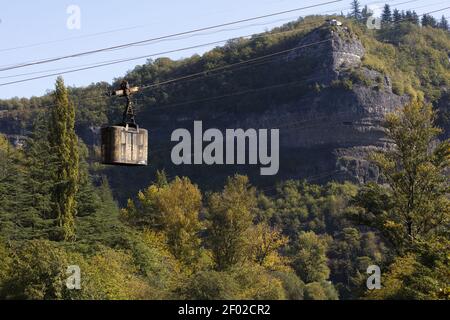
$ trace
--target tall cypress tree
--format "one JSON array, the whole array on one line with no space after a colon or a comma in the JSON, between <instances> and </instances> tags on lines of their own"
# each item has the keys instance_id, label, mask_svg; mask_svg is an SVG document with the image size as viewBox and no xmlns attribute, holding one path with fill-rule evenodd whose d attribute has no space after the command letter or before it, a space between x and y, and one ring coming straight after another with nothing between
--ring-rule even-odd
<instances>
[{"instance_id":1,"label":"tall cypress tree","mask_svg":"<svg viewBox=\"0 0 450 320\"><path fill-rule=\"evenodd\" d=\"M54 104L50 111L49 136L49 140L51 151L55 156L57 160L57 164L54 176L54 188L52 194L54 208L53 210L59 229L59 233L55 236L60 240L74 240L75 234L76 194L78 189L79 165L79 154L77 137L75 133L75 109L73 103L69 102L68 93L63 81L62 77L58 77L55 88L54 97Z\"/></svg>"}]
</instances>

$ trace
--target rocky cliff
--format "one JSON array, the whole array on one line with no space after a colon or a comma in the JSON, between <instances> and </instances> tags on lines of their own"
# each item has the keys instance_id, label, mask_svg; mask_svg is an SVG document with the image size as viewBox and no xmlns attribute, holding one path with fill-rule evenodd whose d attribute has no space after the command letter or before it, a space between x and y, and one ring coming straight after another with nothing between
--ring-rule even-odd
<instances>
[{"instance_id":1,"label":"rocky cliff","mask_svg":"<svg viewBox=\"0 0 450 320\"><path fill-rule=\"evenodd\" d=\"M169 169L169 173L186 174L198 180L206 179L207 183L237 171L251 174L254 181L270 184L269 181L291 178L304 178L314 182L325 182L331 180L348 180L359 183L378 179L379 171L365 160L368 151L386 146L381 123L385 113L393 111L409 99L405 96L399 96L393 93L390 78L378 72L362 67L361 63L365 50L359 39L344 27L322 27L314 30L302 38L298 46L330 39L322 44L296 50L274 62L270 68L275 68L296 61L314 61L314 66L307 77L307 90L303 87L297 96L291 94L289 101L253 110L240 110L232 105L224 110L218 110L211 104L178 110L174 118L166 113L152 112L151 116L145 112L141 116L145 119L143 123L151 124L150 143L154 146L152 162L156 167ZM170 165L170 144L157 142L170 141L170 133L177 128L186 128L192 130L193 120L202 120L205 128L213 127L222 130L229 128L278 128L280 132L280 171L276 177L258 177L258 172L249 166L235 166L230 168L185 166L174 167Z\"/></svg>"}]
</instances>

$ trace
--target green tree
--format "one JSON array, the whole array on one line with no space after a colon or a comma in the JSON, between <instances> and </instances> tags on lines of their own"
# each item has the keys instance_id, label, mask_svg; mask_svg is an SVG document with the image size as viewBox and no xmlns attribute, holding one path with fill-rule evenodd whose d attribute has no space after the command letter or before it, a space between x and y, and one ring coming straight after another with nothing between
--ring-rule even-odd
<instances>
[{"instance_id":1,"label":"green tree","mask_svg":"<svg viewBox=\"0 0 450 320\"><path fill-rule=\"evenodd\" d=\"M57 164L54 179L55 184L52 195L53 197L54 213L57 219L58 227L60 228L59 233L56 237L62 240L75 240L75 234L76 196L79 186L79 161L78 140L74 130L75 120L75 107L69 100L68 93L63 80L60 76L56 82L54 97L54 104L50 110L49 139L51 150L54 154L57 160Z\"/></svg>"},{"instance_id":2,"label":"green tree","mask_svg":"<svg viewBox=\"0 0 450 320\"><path fill-rule=\"evenodd\" d=\"M305 286L304 295L304 299L307 300L338 300L338 295L335 289L331 283L324 281L320 282L314 282L310 283Z\"/></svg>"},{"instance_id":3,"label":"green tree","mask_svg":"<svg viewBox=\"0 0 450 320\"><path fill-rule=\"evenodd\" d=\"M292 271L274 271L273 276L280 280L284 289L287 300L304 300L304 293L305 285L296 274Z\"/></svg>"},{"instance_id":4,"label":"green tree","mask_svg":"<svg viewBox=\"0 0 450 320\"><path fill-rule=\"evenodd\" d=\"M56 192L57 176L57 172L61 166L61 162L50 143L50 127L51 119L44 113L39 113L34 121L32 132L25 145L23 160L19 161L23 167L21 178L16 180L21 181L26 192L18 193L22 195L21 203L25 206L25 210L19 211L24 215L35 218L29 218L32 228L31 234L26 238L36 238L43 237L53 239L60 239L60 230L58 222L58 217L54 212L56 206L54 193ZM100 201L97 190L92 183L89 173L89 166L86 160L88 153L87 148L80 139L78 148L79 150L79 164L78 185L77 192L75 196L77 219L85 219L98 212L104 207L114 202L111 198L110 201ZM109 213L114 217L114 212L117 212L117 208ZM116 205L112 204L112 208Z\"/></svg>"},{"instance_id":5,"label":"green tree","mask_svg":"<svg viewBox=\"0 0 450 320\"><path fill-rule=\"evenodd\" d=\"M30 240L17 243L10 249L12 258L11 264L12 268L7 278L2 285L3 292L0 292L1 297L13 299L62 299L64 296L65 281L67 277L65 273L66 269L70 264L66 252L52 243L46 240Z\"/></svg>"},{"instance_id":6,"label":"green tree","mask_svg":"<svg viewBox=\"0 0 450 320\"><path fill-rule=\"evenodd\" d=\"M330 277L336 285L341 299L353 299L359 297L366 289L366 271L368 266L373 264L382 265L383 247L379 243L379 239L371 232L361 233L355 228L351 227L347 227L336 234L333 241L330 245L328 253L329 265L331 272Z\"/></svg>"},{"instance_id":7,"label":"green tree","mask_svg":"<svg viewBox=\"0 0 450 320\"><path fill-rule=\"evenodd\" d=\"M239 293L236 299L242 300L282 300L286 299L286 293L283 287L282 281L266 269L256 264L245 264L240 266L236 265L228 271L239 285L240 289Z\"/></svg>"},{"instance_id":8,"label":"green tree","mask_svg":"<svg viewBox=\"0 0 450 320\"><path fill-rule=\"evenodd\" d=\"M387 25L389 25L392 21L392 14L390 6L388 4L384 4L386 5L384 6L381 18L382 24L386 26Z\"/></svg>"},{"instance_id":9,"label":"green tree","mask_svg":"<svg viewBox=\"0 0 450 320\"><path fill-rule=\"evenodd\" d=\"M293 258L293 266L302 281L306 283L323 281L327 280L330 274L330 270L328 267L328 260L326 255L327 247L327 241L311 231L309 232L304 232L300 234L297 246L298 248Z\"/></svg>"},{"instance_id":10,"label":"green tree","mask_svg":"<svg viewBox=\"0 0 450 320\"><path fill-rule=\"evenodd\" d=\"M88 158L89 151L87 146L80 139L78 147L79 160L78 173L78 185L76 194L75 198L76 204L76 208L77 216L86 216L94 214L101 205L101 202L98 195L98 191L104 191L109 192L104 188L109 188L106 180L106 185L102 184L100 189L96 191L96 187L93 185L89 170L89 164L86 159Z\"/></svg>"},{"instance_id":11,"label":"green tree","mask_svg":"<svg viewBox=\"0 0 450 320\"><path fill-rule=\"evenodd\" d=\"M0 262L1 260L0 269L0 297L5 294L3 289L3 285L8 278L10 274L12 267L11 263L12 263L11 255L9 251L9 249L1 238L0 239Z\"/></svg>"},{"instance_id":12,"label":"green tree","mask_svg":"<svg viewBox=\"0 0 450 320\"><path fill-rule=\"evenodd\" d=\"M168 243L174 255L189 265L198 259L201 252L200 247L200 239L198 234L203 227L199 219L199 213L202 206L202 196L200 191L196 185L192 184L188 178L180 178L176 177L171 183L163 183L153 184L144 191L139 193L137 203L130 200L126 209L123 210L124 219L131 222L132 224L150 228L154 230L161 231L166 234Z\"/></svg>"},{"instance_id":13,"label":"green tree","mask_svg":"<svg viewBox=\"0 0 450 320\"><path fill-rule=\"evenodd\" d=\"M395 8L393 11L392 18L393 22L396 24L400 23L403 19L401 14L399 10Z\"/></svg>"},{"instance_id":14,"label":"green tree","mask_svg":"<svg viewBox=\"0 0 450 320\"><path fill-rule=\"evenodd\" d=\"M425 104L418 101L413 101L398 112L388 115L386 119L387 136L392 142L392 148L374 153L370 159L379 167L389 187L370 185L360 191L357 201L371 216L364 221L380 230L398 252L403 252L413 248L414 243L419 240L426 240L442 233L448 225L450 216L450 201L448 197L448 179L445 174L450 158L450 145L448 140L440 143L435 140L441 131L433 125L435 114L430 104ZM382 204L382 196L391 200Z\"/></svg>"},{"instance_id":15,"label":"green tree","mask_svg":"<svg viewBox=\"0 0 450 320\"><path fill-rule=\"evenodd\" d=\"M255 189L250 186L247 177L237 175L229 179L224 189L221 193L215 193L210 196L208 200L207 215L208 222L206 242L209 248L211 249L217 270L226 270L234 265L245 261L248 257L248 246L247 235L252 224L253 219L256 214L256 198Z\"/></svg>"},{"instance_id":16,"label":"green tree","mask_svg":"<svg viewBox=\"0 0 450 320\"><path fill-rule=\"evenodd\" d=\"M0 232L5 239L12 240L18 240L36 238L45 236L46 222L40 214L40 206L42 202L36 201L39 197L30 181L31 177L29 167L29 165L32 160L25 156L23 151L16 149L10 145L6 138L0 135Z\"/></svg>"},{"instance_id":17,"label":"green tree","mask_svg":"<svg viewBox=\"0 0 450 320\"><path fill-rule=\"evenodd\" d=\"M448 31L449 29L449 25L448 21L444 15L443 14L439 23L439 28L444 29L442 30Z\"/></svg>"},{"instance_id":18,"label":"green tree","mask_svg":"<svg viewBox=\"0 0 450 320\"><path fill-rule=\"evenodd\" d=\"M129 252L100 246L96 253L91 256L84 257L78 254L71 253L67 255L71 264L79 265L82 273L81 280L81 290L65 290L64 295L64 299L113 300L134 300L141 299L156 298L151 287L139 273L138 267L134 264L133 256Z\"/></svg>"},{"instance_id":19,"label":"green tree","mask_svg":"<svg viewBox=\"0 0 450 320\"><path fill-rule=\"evenodd\" d=\"M353 278L358 270L357 269L357 262L361 252L361 236L358 230L354 228L345 228L340 232L338 233L330 247L330 268L334 278L344 287L340 289L341 297L349 297L352 288L355 284L353 282Z\"/></svg>"},{"instance_id":20,"label":"green tree","mask_svg":"<svg viewBox=\"0 0 450 320\"><path fill-rule=\"evenodd\" d=\"M200 250L200 239L198 233L202 229L202 225L199 219L199 214L202 204L202 196L200 191L196 185L192 184L188 178L177 178L167 186L159 189L156 204L156 208L160 214L162 227L167 237L168 243L176 257L189 264L194 262L199 258Z\"/></svg>"},{"instance_id":21,"label":"green tree","mask_svg":"<svg viewBox=\"0 0 450 320\"><path fill-rule=\"evenodd\" d=\"M280 230L271 227L266 223L262 222L252 227L249 231L249 244L250 255L253 261L262 266L270 270L282 270L287 268L288 261L280 253L281 249L288 243L288 238L282 235Z\"/></svg>"},{"instance_id":22,"label":"green tree","mask_svg":"<svg viewBox=\"0 0 450 320\"><path fill-rule=\"evenodd\" d=\"M86 203L78 205L78 213L76 217L76 222L77 226L76 233L78 241L91 245L100 243L106 246L115 247L122 244L125 240L127 235L126 225L120 219L120 211L118 205L113 197L107 178L103 176L98 187L94 187L88 177L85 177L86 181L81 183L79 192L82 196L78 195L79 199L85 199Z\"/></svg>"},{"instance_id":23,"label":"green tree","mask_svg":"<svg viewBox=\"0 0 450 320\"><path fill-rule=\"evenodd\" d=\"M134 262L139 274L143 277L150 287L152 292L146 298L153 299L169 299L174 297L174 289L180 286L180 282L186 282L186 276L190 271L173 255L169 246L168 246L166 237L163 233L150 230L145 230L141 232L130 232L125 248L132 254Z\"/></svg>"},{"instance_id":24,"label":"green tree","mask_svg":"<svg viewBox=\"0 0 450 320\"><path fill-rule=\"evenodd\" d=\"M56 162L56 155L51 150L49 140L49 123L46 118L44 113L39 113L34 121L32 133L28 139L24 151L27 159L26 164L29 173L26 182L27 188L32 198L32 204L42 218L51 223L55 220L52 211L52 193L54 186L54 181Z\"/></svg>"},{"instance_id":25,"label":"green tree","mask_svg":"<svg viewBox=\"0 0 450 320\"><path fill-rule=\"evenodd\" d=\"M177 291L182 299L193 300L229 300L237 298L240 290L239 284L236 281L229 273L213 271L199 271L190 277Z\"/></svg>"},{"instance_id":26,"label":"green tree","mask_svg":"<svg viewBox=\"0 0 450 320\"><path fill-rule=\"evenodd\" d=\"M364 22L370 17L373 15L373 12L369 9L367 5L365 5L361 11L361 20Z\"/></svg>"},{"instance_id":27,"label":"green tree","mask_svg":"<svg viewBox=\"0 0 450 320\"><path fill-rule=\"evenodd\" d=\"M421 22L422 26L429 26L434 28L437 27L438 24L436 20L433 16L428 14L424 14L422 17Z\"/></svg>"},{"instance_id":28,"label":"green tree","mask_svg":"<svg viewBox=\"0 0 450 320\"><path fill-rule=\"evenodd\" d=\"M177 291L183 299L204 299L208 300L212 299L261 300L269 300L286 299L286 294L281 280L259 265L252 265L247 265L237 266L226 271L200 271L194 274L183 283Z\"/></svg>"},{"instance_id":29,"label":"green tree","mask_svg":"<svg viewBox=\"0 0 450 320\"><path fill-rule=\"evenodd\" d=\"M389 265L383 277L381 290L372 290L366 294L369 299L406 299L410 300L415 299L423 300L450 299L450 285L448 280L450 276L450 261L448 253L450 252L450 242L444 238L440 238L435 241L426 243L422 243L421 248L414 253L410 253L396 257L391 265Z\"/></svg>"},{"instance_id":30,"label":"green tree","mask_svg":"<svg viewBox=\"0 0 450 320\"><path fill-rule=\"evenodd\" d=\"M411 16L411 20L414 24L419 25L420 23L419 19L419 15L414 11L412 11Z\"/></svg>"},{"instance_id":31,"label":"green tree","mask_svg":"<svg viewBox=\"0 0 450 320\"><path fill-rule=\"evenodd\" d=\"M357 20L359 20L361 17L361 6L359 1L357 0L353 0L351 3L351 10L349 16Z\"/></svg>"}]
</instances>

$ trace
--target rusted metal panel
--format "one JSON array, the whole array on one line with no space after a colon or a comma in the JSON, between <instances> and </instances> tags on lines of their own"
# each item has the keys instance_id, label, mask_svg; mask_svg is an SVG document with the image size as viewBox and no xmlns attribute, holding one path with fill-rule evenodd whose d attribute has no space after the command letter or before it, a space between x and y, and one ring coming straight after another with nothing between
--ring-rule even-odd
<instances>
[{"instance_id":1,"label":"rusted metal panel","mask_svg":"<svg viewBox=\"0 0 450 320\"><path fill-rule=\"evenodd\" d=\"M102 163L116 165L139 165L143 166L147 165L148 149L148 134L147 130L130 126L109 126L101 129L102 144L101 148L102 156Z\"/></svg>"}]
</instances>

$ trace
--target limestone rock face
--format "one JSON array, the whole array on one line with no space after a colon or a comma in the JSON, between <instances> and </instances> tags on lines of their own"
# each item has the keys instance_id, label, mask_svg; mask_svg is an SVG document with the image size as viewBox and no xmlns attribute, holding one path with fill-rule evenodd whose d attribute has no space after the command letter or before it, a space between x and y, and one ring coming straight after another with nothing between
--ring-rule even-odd
<instances>
[{"instance_id":1,"label":"limestone rock face","mask_svg":"<svg viewBox=\"0 0 450 320\"><path fill-rule=\"evenodd\" d=\"M27 131L22 128L19 123L18 118L14 116L9 116L6 111L0 111L0 133L5 135L8 139L11 144L16 147L23 147L24 143L25 143Z\"/></svg>"},{"instance_id":2,"label":"limestone rock face","mask_svg":"<svg viewBox=\"0 0 450 320\"><path fill-rule=\"evenodd\" d=\"M361 64L361 60L364 55L365 51L363 46L359 40L353 35L344 27L339 27L335 27L340 31L331 31L332 35L331 37L332 49L332 53L333 69L336 70L343 67L359 67ZM344 34L345 38L342 38Z\"/></svg>"},{"instance_id":3,"label":"limestone rock face","mask_svg":"<svg viewBox=\"0 0 450 320\"><path fill-rule=\"evenodd\" d=\"M368 152L377 148L385 148L387 143L381 124L385 114L393 111L408 101L407 96L399 96L393 93L389 77L360 66L365 50L360 41L343 26L336 26L332 29L320 28L305 36L299 44L299 47L305 44L331 39L319 45L299 49L288 55L287 60L301 58L315 57L323 62L314 74L325 76L321 83L332 86L287 105L282 105L258 115L248 116L237 123L243 127L262 127L269 125L274 128L280 128L281 158L281 172L295 177L323 181L332 180L350 180L358 184L379 179L378 169L369 164L365 159ZM333 88L333 83L338 82L348 76L351 71L357 70L367 83L363 84L354 83L352 88ZM293 159L297 159L295 169L292 167ZM292 124L292 119L299 120ZM288 162L288 167L283 166Z\"/></svg>"},{"instance_id":4,"label":"limestone rock face","mask_svg":"<svg viewBox=\"0 0 450 320\"><path fill-rule=\"evenodd\" d=\"M287 56L286 60L289 61L298 58L308 58L321 61L320 67L316 69L316 74L327 75L329 81L337 78L342 69L353 68L357 68L361 66L361 60L365 54L365 50L361 42L344 26L335 26L331 29L325 27L319 28L306 35L298 44L299 49L292 52ZM309 45L313 43L319 43L318 45Z\"/></svg>"}]
</instances>

